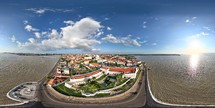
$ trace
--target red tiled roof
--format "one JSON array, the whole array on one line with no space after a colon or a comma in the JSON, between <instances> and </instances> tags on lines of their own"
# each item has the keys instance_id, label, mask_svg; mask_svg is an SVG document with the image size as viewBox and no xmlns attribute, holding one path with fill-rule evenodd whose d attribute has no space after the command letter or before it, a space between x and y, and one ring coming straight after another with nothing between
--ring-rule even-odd
<instances>
[{"instance_id":1,"label":"red tiled roof","mask_svg":"<svg viewBox=\"0 0 215 108\"><path fill-rule=\"evenodd\" d=\"M98 73L102 71L100 70L98 70L96 71L82 75L77 75L70 77L73 79L79 79L87 77L89 77Z\"/></svg>"},{"instance_id":2,"label":"red tiled roof","mask_svg":"<svg viewBox=\"0 0 215 108\"><path fill-rule=\"evenodd\" d=\"M48 83L49 85L53 85L55 83L55 79L50 79Z\"/></svg>"},{"instance_id":3,"label":"red tiled roof","mask_svg":"<svg viewBox=\"0 0 215 108\"><path fill-rule=\"evenodd\" d=\"M97 63L90 63L90 65L98 67L100 65Z\"/></svg>"},{"instance_id":4,"label":"red tiled roof","mask_svg":"<svg viewBox=\"0 0 215 108\"><path fill-rule=\"evenodd\" d=\"M137 68L109 68L109 71L121 72L126 73L135 73L136 69Z\"/></svg>"}]
</instances>

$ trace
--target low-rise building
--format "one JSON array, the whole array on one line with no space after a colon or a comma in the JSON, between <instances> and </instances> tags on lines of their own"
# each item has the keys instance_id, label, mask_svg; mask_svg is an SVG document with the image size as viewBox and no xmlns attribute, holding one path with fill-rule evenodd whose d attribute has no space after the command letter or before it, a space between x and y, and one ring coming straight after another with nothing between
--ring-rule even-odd
<instances>
[{"instance_id":1,"label":"low-rise building","mask_svg":"<svg viewBox=\"0 0 215 108\"><path fill-rule=\"evenodd\" d=\"M87 65L88 65L90 61L88 60L84 60L84 64Z\"/></svg>"},{"instance_id":2,"label":"low-rise building","mask_svg":"<svg viewBox=\"0 0 215 108\"><path fill-rule=\"evenodd\" d=\"M100 67L101 65L97 63L90 63L89 66L92 67Z\"/></svg>"},{"instance_id":3,"label":"low-rise building","mask_svg":"<svg viewBox=\"0 0 215 108\"><path fill-rule=\"evenodd\" d=\"M98 70L90 73L89 73L81 75L75 75L70 78L70 83L77 84L81 84L85 83L88 79L92 79L94 76L95 78L96 79L102 76L103 74L102 70Z\"/></svg>"}]
</instances>

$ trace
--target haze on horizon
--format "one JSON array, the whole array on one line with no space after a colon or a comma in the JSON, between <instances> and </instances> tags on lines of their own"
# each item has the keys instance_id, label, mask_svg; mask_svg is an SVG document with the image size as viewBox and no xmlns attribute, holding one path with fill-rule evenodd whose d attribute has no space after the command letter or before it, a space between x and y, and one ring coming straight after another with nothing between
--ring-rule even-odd
<instances>
[{"instance_id":1,"label":"haze on horizon","mask_svg":"<svg viewBox=\"0 0 215 108\"><path fill-rule=\"evenodd\" d=\"M132 0L116 1L105 0L101 1L92 0L91 2L84 0L54 0L56 1L40 0L34 2L27 0L2 0L0 4L0 52L23 52L46 53L127 53L131 54L152 53L171 53L188 54L211 53L215 52L214 34L215 30L215 16L213 11L215 10L215 1L211 0L136 0L134 3Z\"/></svg>"}]
</instances>

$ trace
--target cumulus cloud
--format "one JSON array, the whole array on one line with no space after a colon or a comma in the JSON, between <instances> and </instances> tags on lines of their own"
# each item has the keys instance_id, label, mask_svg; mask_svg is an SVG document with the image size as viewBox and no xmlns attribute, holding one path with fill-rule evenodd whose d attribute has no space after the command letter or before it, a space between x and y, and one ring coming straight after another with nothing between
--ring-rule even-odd
<instances>
[{"instance_id":1,"label":"cumulus cloud","mask_svg":"<svg viewBox=\"0 0 215 108\"><path fill-rule=\"evenodd\" d=\"M73 12L73 9L58 9L44 8L30 8L25 10L30 11L31 11L37 14L41 15L45 13L46 12Z\"/></svg>"},{"instance_id":2,"label":"cumulus cloud","mask_svg":"<svg viewBox=\"0 0 215 108\"><path fill-rule=\"evenodd\" d=\"M49 33L49 38L50 38L54 39L55 37L55 39L60 38L60 34L56 31L58 30L52 29L50 35Z\"/></svg>"},{"instance_id":3,"label":"cumulus cloud","mask_svg":"<svg viewBox=\"0 0 215 108\"><path fill-rule=\"evenodd\" d=\"M26 25L25 28L26 30L30 32L33 31L39 31L39 29L34 28L30 25Z\"/></svg>"},{"instance_id":4,"label":"cumulus cloud","mask_svg":"<svg viewBox=\"0 0 215 108\"><path fill-rule=\"evenodd\" d=\"M115 43L125 45L135 46L139 46L140 48L141 44L136 40L138 39L131 39L130 36L118 38L112 35L113 34L108 34L106 37L102 38L102 40L110 43Z\"/></svg>"},{"instance_id":5,"label":"cumulus cloud","mask_svg":"<svg viewBox=\"0 0 215 108\"><path fill-rule=\"evenodd\" d=\"M81 20L76 22L72 25L68 25L64 27L62 27L60 32L57 32L57 30L53 29L51 31L48 38L43 40L37 41L33 38L34 39L30 38L27 42L24 42L22 43L18 41L17 43L19 47L24 48L36 49L41 50L47 50L66 49L82 49L88 51L94 51L98 49L93 48L94 45L102 43L100 41L96 40L96 36L95 36L101 28L100 22L94 20L94 19L87 17L82 19Z\"/></svg>"}]
</instances>

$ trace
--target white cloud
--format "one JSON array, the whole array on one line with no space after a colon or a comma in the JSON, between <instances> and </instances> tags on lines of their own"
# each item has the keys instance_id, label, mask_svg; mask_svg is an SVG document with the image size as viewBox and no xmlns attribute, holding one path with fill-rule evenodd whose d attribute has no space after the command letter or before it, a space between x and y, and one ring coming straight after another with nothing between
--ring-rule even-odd
<instances>
[{"instance_id":1,"label":"white cloud","mask_svg":"<svg viewBox=\"0 0 215 108\"><path fill-rule=\"evenodd\" d=\"M30 38L28 39L30 43L35 43L37 41L33 38Z\"/></svg>"},{"instance_id":2,"label":"white cloud","mask_svg":"<svg viewBox=\"0 0 215 108\"><path fill-rule=\"evenodd\" d=\"M205 27L207 26L203 27L205 29L209 31L211 30L210 27Z\"/></svg>"},{"instance_id":3,"label":"white cloud","mask_svg":"<svg viewBox=\"0 0 215 108\"><path fill-rule=\"evenodd\" d=\"M37 39L41 38L41 34L38 32L33 33L35 34L36 38L39 38Z\"/></svg>"},{"instance_id":4,"label":"white cloud","mask_svg":"<svg viewBox=\"0 0 215 108\"><path fill-rule=\"evenodd\" d=\"M143 29L147 28L146 24L148 23L145 21L143 21L143 26L142 24Z\"/></svg>"},{"instance_id":5,"label":"white cloud","mask_svg":"<svg viewBox=\"0 0 215 108\"><path fill-rule=\"evenodd\" d=\"M45 35L49 32L43 32L40 34Z\"/></svg>"},{"instance_id":6,"label":"white cloud","mask_svg":"<svg viewBox=\"0 0 215 108\"><path fill-rule=\"evenodd\" d=\"M29 23L27 20L24 20L23 22L25 25Z\"/></svg>"},{"instance_id":7,"label":"white cloud","mask_svg":"<svg viewBox=\"0 0 215 108\"><path fill-rule=\"evenodd\" d=\"M40 8L36 9L38 8L29 8L31 9L27 9L25 10L32 11L37 14L42 14L49 10L50 9L42 8L38 9Z\"/></svg>"},{"instance_id":8,"label":"white cloud","mask_svg":"<svg viewBox=\"0 0 215 108\"><path fill-rule=\"evenodd\" d=\"M26 25L25 28L26 30L30 32L33 31L39 31L39 29L34 28L30 25Z\"/></svg>"},{"instance_id":9,"label":"white cloud","mask_svg":"<svg viewBox=\"0 0 215 108\"><path fill-rule=\"evenodd\" d=\"M60 33L59 33L54 29L53 28L50 34L51 35L49 38L38 41L34 41L33 39L29 39L29 42L26 42L22 43L18 41L17 43L19 47L24 48L36 49L41 50L47 50L66 49L82 49L87 51L91 51L96 50L93 46L101 43L100 41L96 40L96 36L95 36L101 27L100 22L94 20L94 19L86 17L86 18L81 19L81 20L76 22L72 25L67 25L66 27L62 27ZM60 36L58 37L56 39L56 36Z\"/></svg>"},{"instance_id":10,"label":"white cloud","mask_svg":"<svg viewBox=\"0 0 215 108\"><path fill-rule=\"evenodd\" d=\"M141 46L141 44L136 40L138 39L131 39L131 38L127 36L128 37L124 37L118 38L116 37L111 34L109 34L105 37L101 39L104 41L106 41L110 43L116 43L125 45L136 46Z\"/></svg>"},{"instance_id":11,"label":"white cloud","mask_svg":"<svg viewBox=\"0 0 215 108\"><path fill-rule=\"evenodd\" d=\"M41 15L45 13L46 12L72 12L75 10L71 9L58 9L44 8L30 8L25 10L30 11L31 11L37 14Z\"/></svg>"},{"instance_id":12,"label":"white cloud","mask_svg":"<svg viewBox=\"0 0 215 108\"><path fill-rule=\"evenodd\" d=\"M142 44L149 42L145 40L143 41L138 42Z\"/></svg>"},{"instance_id":13,"label":"white cloud","mask_svg":"<svg viewBox=\"0 0 215 108\"><path fill-rule=\"evenodd\" d=\"M14 35L11 37L11 41L14 42L16 41L16 39Z\"/></svg>"},{"instance_id":14,"label":"white cloud","mask_svg":"<svg viewBox=\"0 0 215 108\"><path fill-rule=\"evenodd\" d=\"M108 17L104 18L104 20L109 20L111 18L106 18Z\"/></svg>"},{"instance_id":15,"label":"white cloud","mask_svg":"<svg viewBox=\"0 0 215 108\"><path fill-rule=\"evenodd\" d=\"M56 31L58 30L52 29L50 35L49 33L49 37L53 39L53 38L58 39L56 38L60 38L60 34Z\"/></svg>"},{"instance_id":16,"label":"white cloud","mask_svg":"<svg viewBox=\"0 0 215 108\"><path fill-rule=\"evenodd\" d=\"M102 35L103 34L105 33L100 29L96 32L98 33L94 36L97 37L98 37Z\"/></svg>"},{"instance_id":17,"label":"white cloud","mask_svg":"<svg viewBox=\"0 0 215 108\"><path fill-rule=\"evenodd\" d=\"M185 22L188 23L191 21L188 19L187 18Z\"/></svg>"},{"instance_id":18,"label":"white cloud","mask_svg":"<svg viewBox=\"0 0 215 108\"><path fill-rule=\"evenodd\" d=\"M197 19L197 17L192 17L193 20Z\"/></svg>"},{"instance_id":19,"label":"white cloud","mask_svg":"<svg viewBox=\"0 0 215 108\"><path fill-rule=\"evenodd\" d=\"M197 18L198 17L193 17L191 18L187 17L185 21L186 23L190 23L194 22Z\"/></svg>"},{"instance_id":20,"label":"white cloud","mask_svg":"<svg viewBox=\"0 0 215 108\"><path fill-rule=\"evenodd\" d=\"M64 21L65 24L72 25L74 24L74 22L70 20L66 21Z\"/></svg>"},{"instance_id":21,"label":"white cloud","mask_svg":"<svg viewBox=\"0 0 215 108\"><path fill-rule=\"evenodd\" d=\"M73 12L75 10L71 9L63 9L62 12Z\"/></svg>"},{"instance_id":22,"label":"white cloud","mask_svg":"<svg viewBox=\"0 0 215 108\"><path fill-rule=\"evenodd\" d=\"M109 31L113 29L111 27L107 27L107 31L108 29Z\"/></svg>"},{"instance_id":23,"label":"white cloud","mask_svg":"<svg viewBox=\"0 0 215 108\"><path fill-rule=\"evenodd\" d=\"M201 32L196 34L192 36L190 37L194 39L195 39L207 36L210 34L205 32Z\"/></svg>"},{"instance_id":24,"label":"white cloud","mask_svg":"<svg viewBox=\"0 0 215 108\"><path fill-rule=\"evenodd\" d=\"M152 45L156 46L158 44L156 43L152 43Z\"/></svg>"}]
</instances>

